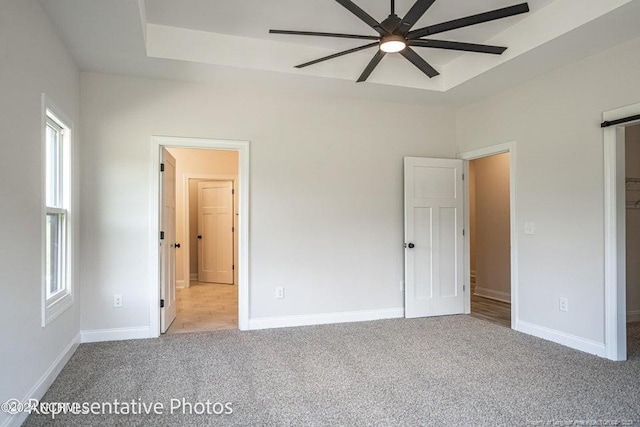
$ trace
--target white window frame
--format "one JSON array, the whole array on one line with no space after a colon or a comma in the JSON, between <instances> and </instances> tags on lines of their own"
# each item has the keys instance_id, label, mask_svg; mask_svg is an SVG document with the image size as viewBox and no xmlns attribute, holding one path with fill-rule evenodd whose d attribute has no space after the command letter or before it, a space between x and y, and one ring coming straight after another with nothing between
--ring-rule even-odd
<instances>
[{"instance_id":1,"label":"white window frame","mask_svg":"<svg viewBox=\"0 0 640 427\"><path fill-rule=\"evenodd\" d=\"M41 197L42 209L41 235L42 241L41 271L42 283L42 327L46 326L71 306L74 302L73 270L72 266L73 254L73 200L72 171L73 159L72 152L74 132L73 122L47 95L42 93L41 130L42 150L41 148L42 193ZM64 219L61 227L63 246L60 251L61 265L60 278L63 284L62 290L50 295L47 287L46 270L46 223L48 214L62 214ZM62 130L61 182L60 187L61 194L60 205L55 207L48 206L46 197L47 189L47 160L46 156L47 140L47 125L50 120Z\"/></svg>"}]
</instances>

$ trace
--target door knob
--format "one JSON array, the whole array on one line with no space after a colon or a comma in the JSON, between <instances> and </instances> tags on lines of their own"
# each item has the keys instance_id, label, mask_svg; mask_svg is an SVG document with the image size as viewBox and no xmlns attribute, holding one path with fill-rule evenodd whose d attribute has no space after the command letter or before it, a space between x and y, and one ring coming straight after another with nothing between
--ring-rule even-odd
<instances>
[{"instance_id":1,"label":"door knob","mask_svg":"<svg viewBox=\"0 0 640 427\"><path fill-rule=\"evenodd\" d=\"M416 246L412 243L409 243L404 246L407 247L411 249L412 249Z\"/></svg>"},{"instance_id":2,"label":"door knob","mask_svg":"<svg viewBox=\"0 0 640 427\"><path fill-rule=\"evenodd\" d=\"M175 243L174 247L176 248L180 248L180 246L181 248L180 243Z\"/></svg>"},{"instance_id":3,"label":"door knob","mask_svg":"<svg viewBox=\"0 0 640 427\"><path fill-rule=\"evenodd\" d=\"M202 235L197 235L198 240L199 239L202 239Z\"/></svg>"}]
</instances>

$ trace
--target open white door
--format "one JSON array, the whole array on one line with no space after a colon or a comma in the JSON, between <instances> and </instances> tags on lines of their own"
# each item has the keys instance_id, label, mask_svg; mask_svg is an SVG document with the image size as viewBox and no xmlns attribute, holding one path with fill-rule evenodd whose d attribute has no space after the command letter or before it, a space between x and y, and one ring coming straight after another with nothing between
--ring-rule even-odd
<instances>
[{"instance_id":1,"label":"open white door","mask_svg":"<svg viewBox=\"0 0 640 427\"><path fill-rule=\"evenodd\" d=\"M464 224L463 203L463 160L418 158L406 157L404 166L405 186L405 313L406 318L459 314L464 313L463 247L464 243L463 230Z\"/></svg>"},{"instance_id":2,"label":"open white door","mask_svg":"<svg viewBox=\"0 0 640 427\"><path fill-rule=\"evenodd\" d=\"M202 282L209 282L227 284L234 284L234 275L233 254L234 250L233 235L234 231L233 204L233 181L210 181L198 183L198 280Z\"/></svg>"},{"instance_id":3,"label":"open white door","mask_svg":"<svg viewBox=\"0 0 640 427\"><path fill-rule=\"evenodd\" d=\"M161 333L165 333L176 317L176 279L175 275L176 255L176 221L175 216L176 206L175 159L166 149L162 148L161 154L164 171L161 171L161 193L160 202L161 210L160 227L161 231L160 250L161 262L160 285L161 311Z\"/></svg>"}]
</instances>

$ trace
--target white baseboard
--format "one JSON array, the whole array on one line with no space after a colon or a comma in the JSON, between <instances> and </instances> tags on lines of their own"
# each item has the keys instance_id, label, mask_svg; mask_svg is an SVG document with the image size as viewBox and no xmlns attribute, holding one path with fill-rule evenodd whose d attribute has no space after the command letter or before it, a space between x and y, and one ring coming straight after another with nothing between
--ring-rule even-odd
<instances>
[{"instance_id":1,"label":"white baseboard","mask_svg":"<svg viewBox=\"0 0 640 427\"><path fill-rule=\"evenodd\" d=\"M80 343L81 335L79 332L65 348L54 361L47 370L21 401L26 402L32 399L40 400L42 398L76 350ZM14 415L5 414L6 416L5 420L1 423L2 427L8 427L19 426L28 418L28 413L25 412Z\"/></svg>"},{"instance_id":2,"label":"white baseboard","mask_svg":"<svg viewBox=\"0 0 640 427\"><path fill-rule=\"evenodd\" d=\"M627 314L627 322L640 322L640 310L636 310L632 311L628 311Z\"/></svg>"},{"instance_id":3,"label":"white baseboard","mask_svg":"<svg viewBox=\"0 0 640 427\"><path fill-rule=\"evenodd\" d=\"M601 357L606 357L605 344L576 336L559 331L518 320L516 323L516 330L520 332L558 343L565 346Z\"/></svg>"},{"instance_id":4,"label":"white baseboard","mask_svg":"<svg viewBox=\"0 0 640 427\"><path fill-rule=\"evenodd\" d=\"M404 307L388 309L327 313L308 315L256 318L249 320L249 329L252 330L289 327L341 323L376 320L398 318L404 317Z\"/></svg>"},{"instance_id":5,"label":"white baseboard","mask_svg":"<svg viewBox=\"0 0 640 427\"><path fill-rule=\"evenodd\" d=\"M504 292L476 286L474 294L478 296L499 301L507 303L511 303L511 297L510 293Z\"/></svg>"},{"instance_id":6,"label":"white baseboard","mask_svg":"<svg viewBox=\"0 0 640 427\"><path fill-rule=\"evenodd\" d=\"M190 280L195 281L197 281L198 277L198 273L190 273Z\"/></svg>"},{"instance_id":7,"label":"white baseboard","mask_svg":"<svg viewBox=\"0 0 640 427\"><path fill-rule=\"evenodd\" d=\"M120 328L93 330L85 330L81 331L81 343L87 343L109 341L114 341L136 339L150 338L150 326L145 326L143 327Z\"/></svg>"},{"instance_id":8,"label":"white baseboard","mask_svg":"<svg viewBox=\"0 0 640 427\"><path fill-rule=\"evenodd\" d=\"M184 288L188 287L185 282L185 280L176 280L176 287L179 288Z\"/></svg>"}]
</instances>

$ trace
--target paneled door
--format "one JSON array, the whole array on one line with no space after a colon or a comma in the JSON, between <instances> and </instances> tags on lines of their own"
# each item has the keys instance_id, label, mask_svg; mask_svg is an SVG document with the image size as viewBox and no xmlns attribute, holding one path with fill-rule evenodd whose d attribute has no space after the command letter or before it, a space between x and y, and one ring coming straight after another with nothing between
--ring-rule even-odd
<instances>
[{"instance_id":1,"label":"paneled door","mask_svg":"<svg viewBox=\"0 0 640 427\"><path fill-rule=\"evenodd\" d=\"M176 262L176 186L175 177L176 173L175 164L175 158L163 147L161 154L163 168L161 172L161 216L160 220L161 228L160 250L161 258L161 283L160 287L161 307L161 333L165 333L176 317L176 278L175 274Z\"/></svg>"},{"instance_id":2,"label":"paneled door","mask_svg":"<svg viewBox=\"0 0 640 427\"><path fill-rule=\"evenodd\" d=\"M234 232L233 219L233 181L208 181L198 183L198 281L228 284L234 284L234 272L233 257L234 247L233 236Z\"/></svg>"},{"instance_id":3,"label":"paneled door","mask_svg":"<svg viewBox=\"0 0 640 427\"><path fill-rule=\"evenodd\" d=\"M463 160L420 158L406 157L404 162L405 188L405 317L409 318L459 314L464 312L463 248L464 244L463 229L464 225Z\"/></svg>"}]
</instances>

